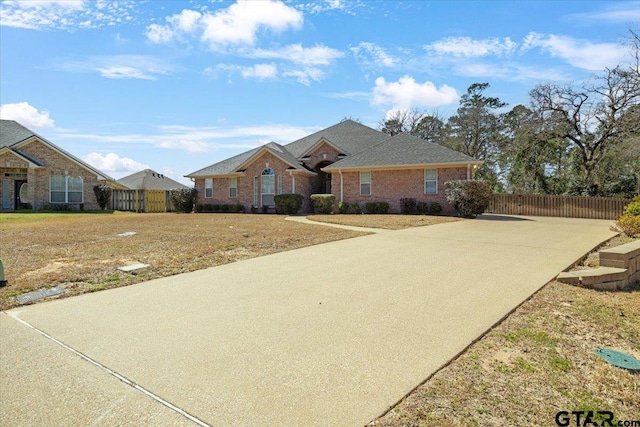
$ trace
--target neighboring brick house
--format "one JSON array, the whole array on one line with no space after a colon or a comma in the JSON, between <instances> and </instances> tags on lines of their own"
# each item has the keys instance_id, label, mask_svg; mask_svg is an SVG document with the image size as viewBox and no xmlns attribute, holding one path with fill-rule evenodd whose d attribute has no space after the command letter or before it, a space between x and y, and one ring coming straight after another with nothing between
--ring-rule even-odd
<instances>
[{"instance_id":1,"label":"neighboring brick house","mask_svg":"<svg viewBox=\"0 0 640 427\"><path fill-rule=\"evenodd\" d=\"M0 120L0 203L0 211L10 211L18 209L30 208L37 210L56 205L69 205L76 209L82 207L88 210L99 209L93 190L94 186L105 181L113 181L113 179L23 126L13 120Z\"/></svg>"},{"instance_id":2,"label":"neighboring brick house","mask_svg":"<svg viewBox=\"0 0 640 427\"><path fill-rule=\"evenodd\" d=\"M406 134L391 136L353 121L346 120L335 125L285 145L272 142L196 171L185 176L194 180L199 204L218 204L237 203L244 204L245 208L266 206L273 207L273 196L277 194L296 193L304 196L303 212L311 212L310 194L334 194L337 202L359 203L387 201L391 212L400 212L400 198L413 198L418 201L437 202L443 206L445 213L454 213L444 196L444 182L456 179L471 179L476 169L483 162L455 151Z\"/></svg>"}]
</instances>

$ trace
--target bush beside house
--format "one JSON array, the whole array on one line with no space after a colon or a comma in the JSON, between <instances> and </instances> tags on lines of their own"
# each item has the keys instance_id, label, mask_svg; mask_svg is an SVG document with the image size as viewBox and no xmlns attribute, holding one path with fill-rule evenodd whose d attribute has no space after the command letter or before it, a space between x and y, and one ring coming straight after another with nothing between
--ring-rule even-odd
<instances>
[{"instance_id":1,"label":"bush beside house","mask_svg":"<svg viewBox=\"0 0 640 427\"><path fill-rule=\"evenodd\" d=\"M489 205L492 192L491 184L487 182L478 180L454 180L445 183L445 192L447 200L456 210L461 217L469 218L473 218L485 212Z\"/></svg>"}]
</instances>

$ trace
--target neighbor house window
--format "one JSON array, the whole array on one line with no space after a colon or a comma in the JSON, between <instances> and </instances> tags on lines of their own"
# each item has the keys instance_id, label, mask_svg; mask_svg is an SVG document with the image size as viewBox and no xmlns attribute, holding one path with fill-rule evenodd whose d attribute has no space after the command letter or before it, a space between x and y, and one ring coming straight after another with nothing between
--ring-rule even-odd
<instances>
[{"instance_id":1,"label":"neighbor house window","mask_svg":"<svg viewBox=\"0 0 640 427\"><path fill-rule=\"evenodd\" d=\"M437 169L425 169L424 180L425 178L425 194L437 194Z\"/></svg>"},{"instance_id":2,"label":"neighbor house window","mask_svg":"<svg viewBox=\"0 0 640 427\"><path fill-rule=\"evenodd\" d=\"M50 203L83 203L83 178L79 176L50 176Z\"/></svg>"},{"instance_id":3,"label":"neighbor house window","mask_svg":"<svg viewBox=\"0 0 640 427\"><path fill-rule=\"evenodd\" d=\"M275 184L275 172L270 168L266 168L261 175L261 187L262 205L272 207L274 206Z\"/></svg>"},{"instance_id":4,"label":"neighbor house window","mask_svg":"<svg viewBox=\"0 0 640 427\"><path fill-rule=\"evenodd\" d=\"M360 194L363 195L370 195L371 193L371 172L360 172Z\"/></svg>"},{"instance_id":5,"label":"neighbor house window","mask_svg":"<svg viewBox=\"0 0 640 427\"><path fill-rule=\"evenodd\" d=\"M213 178L206 178L205 181L205 198L212 198L213 196Z\"/></svg>"},{"instance_id":6,"label":"neighbor house window","mask_svg":"<svg viewBox=\"0 0 640 427\"><path fill-rule=\"evenodd\" d=\"M237 178L229 178L229 198L237 198Z\"/></svg>"}]
</instances>

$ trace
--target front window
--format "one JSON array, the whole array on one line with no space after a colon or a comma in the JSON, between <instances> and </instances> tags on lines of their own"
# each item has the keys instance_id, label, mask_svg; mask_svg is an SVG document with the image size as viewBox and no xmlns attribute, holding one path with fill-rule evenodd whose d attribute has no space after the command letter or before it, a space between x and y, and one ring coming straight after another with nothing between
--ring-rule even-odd
<instances>
[{"instance_id":1,"label":"front window","mask_svg":"<svg viewBox=\"0 0 640 427\"><path fill-rule=\"evenodd\" d=\"M229 198L237 198L237 178L229 178Z\"/></svg>"},{"instance_id":2,"label":"front window","mask_svg":"<svg viewBox=\"0 0 640 427\"><path fill-rule=\"evenodd\" d=\"M425 169L425 194L437 194L437 169Z\"/></svg>"},{"instance_id":3,"label":"front window","mask_svg":"<svg viewBox=\"0 0 640 427\"><path fill-rule=\"evenodd\" d=\"M213 178L206 178L205 181L205 198L212 198L213 196Z\"/></svg>"},{"instance_id":4,"label":"front window","mask_svg":"<svg viewBox=\"0 0 640 427\"><path fill-rule=\"evenodd\" d=\"M360 194L363 195L371 195L371 172L360 172Z\"/></svg>"},{"instance_id":5,"label":"front window","mask_svg":"<svg viewBox=\"0 0 640 427\"><path fill-rule=\"evenodd\" d=\"M272 168L267 168L262 172L261 179L261 187L262 205L271 207L275 206L274 202L275 188L275 173Z\"/></svg>"},{"instance_id":6,"label":"front window","mask_svg":"<svg viewBox=\"0 0 640 427\"><path fill-rule=\"evenodd\" d=\"M50 203L83 203L83 178L80 176L50 176Z\"/></svg>"}]
</instances>

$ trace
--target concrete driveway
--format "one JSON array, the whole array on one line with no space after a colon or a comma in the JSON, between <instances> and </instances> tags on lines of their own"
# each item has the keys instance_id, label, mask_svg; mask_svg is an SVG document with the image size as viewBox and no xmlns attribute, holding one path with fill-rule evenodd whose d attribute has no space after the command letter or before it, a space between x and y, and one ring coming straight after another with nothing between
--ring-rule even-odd
<instances>
[{"instance_id":1,"label":"concrete driveway","mask_svg":"<svg viewBox=\"0 0 640 427\"><path fill-rule=\"evenodd\" d=\"M377 234L290 251L127 287L19 308L0 315L1 351L0 384L0 424L7 426L64 425L361 426L381 414L574 261L612 235L609 221L489 216L479 219Z\"/></svg>"}]
</instances>

